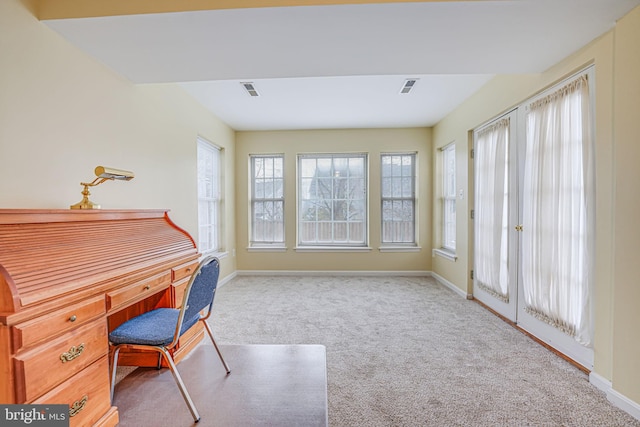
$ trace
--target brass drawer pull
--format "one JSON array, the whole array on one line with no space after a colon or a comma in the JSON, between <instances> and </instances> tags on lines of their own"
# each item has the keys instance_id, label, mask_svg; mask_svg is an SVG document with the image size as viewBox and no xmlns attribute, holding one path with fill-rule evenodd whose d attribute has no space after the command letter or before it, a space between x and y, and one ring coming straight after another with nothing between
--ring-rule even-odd
<instances>
[{"instance_id":1,"label":"brass drawer pull","mask_svg":"<svg viewBox=\"0 0 640 427\"><path fill-rule=\"evenodd\" d=\"M84 350L86 344L82 343L81 344L77 346L72 346L67 352L60 354L60 358L63 364L74 359L80 356Z\"/></svg>"},{"instance_id":2,"label":"brass drawer pull","mask_svg":"<svg viewBox=\"0 0 640 427\"><path fill-rule=\"evenodd\" d=\"M151 286L150 288L150 285L146 285L144 288L144 290L150 290Z\"/></svg>"},{"instance_id":3,"label":"brass drawer pull","mask_svg":"<svg viewBox=\"0 0 640 427\"><path fill-rule=\"evenodd\" d=\"M69 321L71 322L75 322L77 320L77 316L75 314L71 316L70 315Z\"/></svg>"},{"instance_id":4,"label":"brass drawer pull","mask_svg":"<svg viewBox=\"0 0 640 427\"><path fill-rule=\"evenodd\" d=\"M86 404L88 400L88 396L86 394L82 399L73 403L70 407L69 413L70 417L73 417L79 413L84 409Z\"/></svg>"}]
</instances>

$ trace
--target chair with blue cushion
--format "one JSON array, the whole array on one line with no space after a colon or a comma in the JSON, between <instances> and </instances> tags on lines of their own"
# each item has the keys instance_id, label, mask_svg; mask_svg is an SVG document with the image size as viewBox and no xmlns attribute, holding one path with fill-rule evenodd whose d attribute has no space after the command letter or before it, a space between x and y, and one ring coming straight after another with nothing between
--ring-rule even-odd
<instances>
[{"instance_id":1,"label":"chair with blue cushion","mask_svg":"<svg viewBox=\"0 0 640 427\"><path fill-rule=\"evenodd\" d=\"M210 327L207 322L211 312L219 275L219 261L216 257L210 256L202 260L192 275L186 288L181 308L160 308L144 313L129 320L119 326L109 334L109 340L113 348L112 354L111 397L113 401L116 372L119 352L122 348L131 349L152 350L158 352L158 368L160 368L162 357L166 361L196 423L200 420L199 414L183 382L174 362L170 351L176 346L181 335L198 322L202 321L228 375L230 370L221 353L214 338Z\"/></svg>"}]
</instances>

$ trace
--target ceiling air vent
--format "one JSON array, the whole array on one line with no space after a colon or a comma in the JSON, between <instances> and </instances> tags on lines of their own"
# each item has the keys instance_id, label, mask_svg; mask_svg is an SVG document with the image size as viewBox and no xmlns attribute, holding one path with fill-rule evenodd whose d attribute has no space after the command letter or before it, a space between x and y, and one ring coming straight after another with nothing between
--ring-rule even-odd
<instances>
[{"instance_id":1,"label":"ceiling air vent","mask_svg":"<svg viewBox=\"0 0 640 427\"><path fill-rule=\"evenodd\" d=\"M400 92L400 94L406 94L410 92L416 83L417 81L417 79L406 79L404 84Z\"/></svg>"},{"instance_id":2,"label":"ceiling air vent","mask_svg":"<svg viewBox=\"0 0 640 427\"><path fill-rule=\"evenodd\" d=\"M241 84L250 96L254 97L258 97L259 95L252 82L241 82Z\"/></svg>"}]
</instances>

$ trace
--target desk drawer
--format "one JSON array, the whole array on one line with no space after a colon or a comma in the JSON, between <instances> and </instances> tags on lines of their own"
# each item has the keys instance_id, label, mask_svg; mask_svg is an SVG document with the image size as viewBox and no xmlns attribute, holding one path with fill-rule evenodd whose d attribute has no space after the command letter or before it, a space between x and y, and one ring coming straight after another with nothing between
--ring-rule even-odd
<instances>
[{"instance_id":1,"label":"desk drawer","mask_svg":"<svg viewBox=\"0 0 640 427\"><path fill-rule=\"evenodd\" d=\"M105 356L31 403L36 404L68 404L70 408L70 427L92 425L102 417L110 408L109 364L108 357Z\"/></svg>"},{"instance_id":2,"label":"desk drawer","mask_svg":"<svg viewBox=\"0 0 640 427\"><path fill-rule=\"evenodd\" d=\"M190 277L186 277L178 282L172 284L172 305L176 308L180 308L184 297L184 293L190 280Z\"/></svg>"},{"instance_id":3,"label":"desk drawer","mask_svg":"<svg viewBox=\"0 0 640 427\"><path fill-rule=\"evenodd\" d=\"M102 318L71 331L55 340L13 357L16 371L16 395L19 403L31 401L82 370L101 357L107 355L108 344L107 337L107 327L105 319Z\"/></svg>"},{"instance_id":4,"label":"desk drawer","mask_svg":"<svg viewBox=\"0 0 640 427\"><path fill-rule=\"evenodd\" d=\"M75 328L105 313L105 306L104 297L101 295L91 299L72 305L65 307L35 319L13 326L12 332L14 352L18 352L20 349L28 347L42 340L50 338Z\"/></svg>"},{"instance_id":5,"label":"desk drawer","mask_svg":"<svg viewBox=\"0 0 640 427\"><path fill-rule=\"evenodd\" d=\"M171 283L171 272L167 271L151 277L131 284L119 289L106 293L107 310L111 310L120 306L128 305L139 300L143 299L168 287Z\"/></svg>"},{"instance_id":6,"label":"desk drawer","mask_svg":"<svg viewBox=\"0 0 640 427\"><path fill-rule=\"evenodd\" d=\"M198 261L195 261L183 264L182 264L172 268L172 281L175 282L187 277L190 277L196 269L198 265Z\"/></svg>"}]
</instances>

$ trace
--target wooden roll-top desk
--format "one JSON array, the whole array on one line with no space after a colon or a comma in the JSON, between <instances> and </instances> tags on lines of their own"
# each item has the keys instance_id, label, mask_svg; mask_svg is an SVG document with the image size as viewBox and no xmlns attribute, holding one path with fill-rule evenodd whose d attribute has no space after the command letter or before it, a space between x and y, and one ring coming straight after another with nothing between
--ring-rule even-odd
<instances>
[{"instance_id":1,"label":"wooden roll-top desk","mask_svg":"<svg viewBox=\"0 0 640 427\"><path fill-rule=\"evenodd\" d=\"M111 406L109 384L109 359L108 332L129 318L157 307L179 307L184 289L198 261L197 247L190 235L173 223L165 210L101 210L93 211L0 209L0 403L35 404L69 404L71 426L112 426L118 423L117 407ZM183 336L174 354L176 361L182 358L204 337L200 322ZM155 366L157 359L156 353L123 353L120 363L138 366Z\"/></svg>"}]
</instances>

